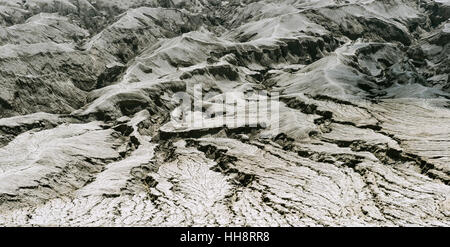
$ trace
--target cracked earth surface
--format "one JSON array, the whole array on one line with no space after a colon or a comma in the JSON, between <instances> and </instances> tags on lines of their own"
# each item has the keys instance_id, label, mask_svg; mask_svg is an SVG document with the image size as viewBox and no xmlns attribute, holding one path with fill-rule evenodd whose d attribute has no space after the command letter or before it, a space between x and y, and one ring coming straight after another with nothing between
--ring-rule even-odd
<instances>
[{"instance_id":1,"label":"cracked earth surface","mask_svg":"<svg viewBox=\"0 0 450 247\"><path fill-rule=\"evenodd\" d=\"M397 0L380 1L364 0L332 1L310 0L211 1L201 0L92 1L88 0L0 0L0 225L5 226L450 226L450 1L427 0L419 1ZM248 95L263 90L272 96L270 112L280 117L273 121L259 118L253 108L235 108L241 103L254 101ZM175 96L182 92L191 100L197 99L199 84L204 96L196 109L181 103ZM234 98L236 105L223 101L224 97ZM202 125L193 124L191 120L201 121Z\"/></svg>"}]
</instances>

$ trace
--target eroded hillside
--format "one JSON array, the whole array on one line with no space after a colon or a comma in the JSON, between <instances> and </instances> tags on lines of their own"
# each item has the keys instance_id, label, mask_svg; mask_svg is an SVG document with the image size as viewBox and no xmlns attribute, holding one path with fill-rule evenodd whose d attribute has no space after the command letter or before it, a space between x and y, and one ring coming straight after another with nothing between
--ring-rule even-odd
<instances>
[{"instance_id":1,"label":"eroded hillside","mask_svg":"<svg viewBox=\"0 0 450 247\"><path fill-rule=\"evenodd\" d=\"M266 0L256 1L176 0L0 0L0 225L91 226L450 226L450 2L446 0L334 0ZM271 113L275 118L260 118L260 110Z\"/></svg>"}]
</instances>

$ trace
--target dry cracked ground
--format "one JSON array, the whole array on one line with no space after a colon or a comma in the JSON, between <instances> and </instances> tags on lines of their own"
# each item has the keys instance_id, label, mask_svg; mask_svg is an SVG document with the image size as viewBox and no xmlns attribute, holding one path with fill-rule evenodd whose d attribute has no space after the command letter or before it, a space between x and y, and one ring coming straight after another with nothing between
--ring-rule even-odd
<instances>
[{"instance_id":1,"label":"dry cracked ground","mask_svg":"<svg viewBox=\"0 0 450 247\"><path fill-rule=\"evenodd\" d=\"M194 0L0 0L0 225L5 226L450 226L450 0L248 0L244 1ZM278 119L272 122L255 116L254 107L242 109L221 99L225 97L252 104L252 96L261 91L266 91ZM184 95L200 104L192 108L176 95Z\"/></svg>"}]
</instances>

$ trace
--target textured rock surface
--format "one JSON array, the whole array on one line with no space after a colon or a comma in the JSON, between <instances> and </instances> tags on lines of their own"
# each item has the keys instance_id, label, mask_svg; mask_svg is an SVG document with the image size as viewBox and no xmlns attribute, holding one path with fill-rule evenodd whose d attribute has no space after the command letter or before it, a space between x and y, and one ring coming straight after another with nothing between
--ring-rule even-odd
<instances>
[{"instance_id":1,"label":"textured rock surface","mask_svg":"<svg viewBox=\"0 0 450 247\"><path fill-rule=\"evenodd\" d=\"M450 226L450 2L446 0L331 1L311 0L212 1L202 0L135 0L131 1L83 0L0 0L0 225L81 226L417 226ZM257 116L258 109L276 113L277 118L264 119ZM272 104L254 108L255 101L268 99ZM180 93L188 97L188 102L180 102ZM267 95L254 94L263 90Z\"/></svg>"}]
</instances>

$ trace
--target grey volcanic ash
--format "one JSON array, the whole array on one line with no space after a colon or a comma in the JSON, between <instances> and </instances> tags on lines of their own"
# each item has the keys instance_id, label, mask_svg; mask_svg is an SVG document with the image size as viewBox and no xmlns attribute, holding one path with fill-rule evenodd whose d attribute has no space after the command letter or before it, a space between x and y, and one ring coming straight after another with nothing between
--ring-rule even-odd
<instances>
[{"instance_id":1,"label":"grey volcanic ash","mask_svg":"<svg viewBox=\"0 0 450 247\"><path fill-rule=\"evenodd\" d=\"M446 0L252 0L241 1L183 0L0 0L0 226L396 226L450 226L450 1Z\"/></svg>"}]
</instances>

